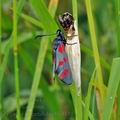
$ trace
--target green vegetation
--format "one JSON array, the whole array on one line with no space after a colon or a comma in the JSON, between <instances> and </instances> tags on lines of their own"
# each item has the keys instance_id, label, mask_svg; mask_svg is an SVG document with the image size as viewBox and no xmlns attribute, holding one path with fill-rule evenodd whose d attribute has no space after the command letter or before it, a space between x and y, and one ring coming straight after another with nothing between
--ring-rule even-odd
<instances>
[{"instance_id":1,"label":"green vegetation","mask_svg":"<svg viewBox=\"0 0 120 120\"><path fill-rule=\"evenodd\" d=\"M120 4L119 0L98 0L100 1L92 0L68 0L70 1L52 0L31 0L27 1L23 0L13 0L12 2L8 0L0 0L0 120L70 120L119 120L120 116L120 76L119 72L120 62L120 22L119 24L120 16ZM82 56L81 76L82 80L81 91L79 97L74 83L69 86L63 84L57 76L54 82L51 80L52 76L52 42L55 36L45 37L39 39L35 39L36 34L48 34L55 33L58 28L62 28L58 25L57 16L67 11L71 13L77 21L81 46L80 44Z\"/></svg>"}]
</instances>

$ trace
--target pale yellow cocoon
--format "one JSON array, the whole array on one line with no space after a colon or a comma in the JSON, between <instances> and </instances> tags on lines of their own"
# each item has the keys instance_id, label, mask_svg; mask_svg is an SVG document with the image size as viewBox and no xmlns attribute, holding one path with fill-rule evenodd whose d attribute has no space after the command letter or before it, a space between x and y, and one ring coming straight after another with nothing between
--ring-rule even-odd
<instances>
[{"instance_id":1,"label":"pale yellow cocoon","mask_svg":"<svg viewBox=\"0 0 120 120\"><path fill-rule=\"evenodd\" d=\"M67 42L68 44L66 44L66 52L68 56L69 63L70 65L73 78L74 81L78 90L78 94L80 92L81 82L81 59L80 44L79 39L77 25L75 20L74 25L75 31L73 34L70 29L70 32L68 32L67 36L74 36L72 37L67 37ZM78 43L77 44L73 44L74 43ZM72 44L74 45L68 45L71 44Z\"/></svg>"}]
</instances>

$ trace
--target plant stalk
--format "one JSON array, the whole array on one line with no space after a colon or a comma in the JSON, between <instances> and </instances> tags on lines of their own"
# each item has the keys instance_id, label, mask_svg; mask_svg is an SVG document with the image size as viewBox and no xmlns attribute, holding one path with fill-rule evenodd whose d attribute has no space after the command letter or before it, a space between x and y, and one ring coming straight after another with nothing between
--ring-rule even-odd
<instances>
[{"instance_id":1,"label":"plant stalk","mask_svg":"<svg viewBox=\"0 0 120 120\"><path fill-rule=\"evenodd\" d=\"M0 68L2 68L2 51L1 53L2 49L2 0L0 0ZM0 119L2 119L1 116L2 118L3 110L3 102L2 98L3 100L2 95L2 80L0 80Z\"/></svg>"},{"instance_id":2,"label":"plant stalk","mask_svg":"<svg viewBox=\"0 0 120 120\"><path fill-rule=\"evenodd\" d=\"M19 76L18 61L18 55L17 40L17 7L16 9L17 1L15 0L13 0L13 48L14 62L14 67L15 81L16 96L16 104L17 108L16 119L19 120L21 119L20 115L21 117L20 112L20 98L19 83Z\"/></svg>"},{"instance_id":3,"label":"plant stalk","mask_svg":"<svg viewBox=\"0 0 120 120\"><path fill-rule=\"evenodd\" d=\"M99 95L100 99L100 103L98 103L100 108L97 109L101 110L99 112L100 117L101 115L102 111L101 113L103 107L104 97L104 93L103 89L104 91L103 85L103 81L102 70L100 62L100 57L97 44L97 40L96 35L94 21L92 11L91 4L90 0L85 0L85 2L87 13L89 26L91 38L92 46L93 50L93 54L96 68L97 69L96 71L97 75L97 79L98 79L96 83L96 87L97 87L99 91L98 90L100 97Z\"/></svg>"}]
</instances>

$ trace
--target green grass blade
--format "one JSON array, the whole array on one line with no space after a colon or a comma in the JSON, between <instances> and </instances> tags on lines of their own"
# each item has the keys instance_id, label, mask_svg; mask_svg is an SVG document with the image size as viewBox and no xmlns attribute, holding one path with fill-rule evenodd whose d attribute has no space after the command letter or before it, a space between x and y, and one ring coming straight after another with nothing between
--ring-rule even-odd
<instances>
[{"instance_id":1,"label":"green grass blade","mask_svg":"<svg viewBox=\"0 0 120 120\"><path fill-rule=\"evenodd\" d=\"M94 116L96 111L95 110L95 105L96 99L96 95L95 91L96 93L96 88L94 87L92 95L93 95L91 102L92 108L91 107L91 112L93 115Z\"/></svg>"},{"instance_id":2,"label":"green grass blade","mask_svg":"<svg viewBox=\"0 0 120 120\"><path fill-rule=\"evenodd\" d=\"M120 1L119 0L115 0L114 2L115 8L115 15L116 19L115 23L116 27L115 25L116 29L116 37L117 35L116 40L116 50L117 56L119 56L120 58ZM117 112L117 119L119 120L120 116L120 91L119 93L120 89L120 83L119 86L117 94L118 95L117 100L117 104L118 106L117 109L118 107Z\"/></svg>"},{"instance_id":3,"label":"green grass blade","mask_svg":"<svg viewBox=\"0 0 120 120\"><path fill-rule=\"evenodd\" d=\"M17 13L21 14L23 7L25 3L25 0L20 0L17 4ZM17 18L18 20L18 15Z\"/></svg>"},{"instance_id":4,"label":"green grass blade","mask_svg":"<svg viewBox=\"0 0 120 120\"><path fill-rule=\"evenodd\" d=\"M80 94L78 97L78 90L76 88L75 84L72 84L70 87L70 91L72 96L74 108L75 110L75 119L78 120L82 120L82 93L80 89ZM75 20L77 25L78 25L78 19L77 4L77 0L72 0L72 4L73 16ZM81 66L81 63L80 64Z\"/></svg>"},{"instance_id":5,"label":"green grass blade","mask_svg":"<svg viewBox=\"0 0 120 120\"><path fill-rule=\"evenodd\" d=\"M20 97L19 82L19 76L18 61L18 55L17 48L18 50L17 45L17 6L16 8L17 4L17 1L15 0L13 2L13 47L14 61L14 68L15 78L15 82L16 96L16 104L17 108L16 119L19 120L21 119L20 110L20 102L19 99L20 101Z\"/></svg>"},{"instance_id":6,"label":"green grass blade","mask_svg":"<svg viewBox=\"0 0 120 120\"><path fill-rule=\"evenodd\" d=\"M120 58L115 58L114 60L113 58L112 69L111 67L111 72L109 80L109 82L107 90L107 95L105 101L103 112L102 120L110 120L111 115L113 108L113 106L115 98L119 83L120 83L120 75L119 71L120 67Z\"/></svg>"},{"instance_id":7,"label":"green grass blade","mask_svg":"<svg viewBox=\"0 0 120 120\"><path fill-rule=\"evenodd\" d=\"M88 115L88 116L90 120L94 120L94 116L93 115L89 110ZM86 106L84 102L82 100L82 105L85 110Z\"/></svg>"},{"instance_id":8,"label":"green grass blade","mask_svg":"<svg viewBox=\"0 0 120 120\"><path fill-rule=\"evenodd\" d=\"M32 88L30 98L28 104L27 110L25 116L25 120L30 120L31 118L32 113L37 92L40 79L43 66L44 60L46 53L49 41L47 40L42 40L40 46L38 57L37 61L36 68L33 80ZM40 19L44 26L45 29L46 27L45 31L49 32L54 31L56 31L57 26L55 22L48 12L47 7L46 7L44 2L43 0L39 0L36 2L33 1L35 0L32 0L30 1L33 8L33 9ZM45 20L48 19L50 21L49 28L48 30L48 23L47 25ZM53 17L54 15L56 10L54 10L54 12ZM43 49L43 45L44 47L44 52ZM51 5L50 8L52 7ZM56 5L57 7L57 4Z\"/></svg>"},{"instance_id":9,"label":"green grass blade","mask_svg":"<svg viewBox=\"0 0 120 120\"><path fill-rule=\"evenodd\" d=\"M4 75L7 64L9 55L10 48L10 44L12 44L11 39L12 41L12 35L9 40L7 46L6 44L6 49L4 51L5 55L4 53L4 57L0 68L0 82L2 86L2 82ZM17 11L18 12L20 13L21 12L25 1L24 0L21 0L18 2ZM2 52L3 50L3 42L2 44ZM2 87L0 87L0 91L2 91ZM18 19L18 18L17 17L17 19ZM3 52L2 53L3 55ZM1 96L0 95L0 97L1 97Z\"/></svg>"},{"instance_id":10,"label":"green grass blade","mask_svg":"<svg viewBox=\"0 0 120 120\"><path fill-rule=\"evenodd\" d=\"M97 45L97 41L95 29L93 17L92 12L91 4L90 0L85 0L85 2L87 13L89 26L91 38L92 45L94 58L95 64L97 69L96 73L97 71L98 81L96 83L97 86L100 92L101 99L100 97L101 100L100 101L102 106L101 107L102 109L104 98L104 93L103 89L104 91L103 85L103 81L102 70L100 62L100 58ZM101 114L100 112L99 114Z\"/></svg>"},{"instance_id":11,"label":"green grass blade","mask_svg":"<svg viewBox=\"0 0 120 120\"><path fill-rule=\"evenodd\" d=\"M5 44L4 44L4 42L2 43L2 54L4 54L4 57L2 62L2 64L0 68L0 82L2 83L3 77L4 77L4 72L5 72L6 66L7 66L8 56L9 56L9 51L10 51L10 49L13 46L11 41L12 40L12 36L8 39L8 41L5 42ZM17 7L18 8L17 11L19 11L19 13L21 12L24 4L23 4L24 0L21 0L18 2L18 6ZM5 45L5 47L3 47ZM22 4L21 4L22 3ZM5 45L6 44L6 45Z\"/></svg>"},{"instance_id":12,"label":"green grass blade","mask_svg":"<svg viewBox=\"0 0 120 120\"><path fill-rule=\"evenodd\" d=\"M27 21L37 26L38 27L45 29L44 28L44 27L42 23L32 17L25 14L21 14L21 17Z\"/></svg>"},{"instance_id":13,"label":"green grass blade","mask_svg":"<svg viewBox=\"0 0 120 120\"><path fill-rule=\"evenodd\" d=\"M120 10L120 1L119 0L115 0L115 5L116 11L115 9L116 13L116 29L117 37L116 42L117 56L120 56L120 45L119 47L120 43L120 20L119 22L120 18L120 12L119 14Z\"/></svg>"},{"instance_id":14,"label":"green grass blade","mask_svg":"<svg viewBox=\"0 0 120 120\"><path fill-rule=\"evenodd\" d=\"M7 97L4 99L4 105L5 113L4 114L5 116L13 112L17 109L16 106L16 99L15 95L11 95ZM23 97L20 98L20 105L21 107L26 104L27 104L28 100L28 98L23 96ZM21 90L21 92L22 92L22 91ZM8 108L8 106L9 106L9 107ZM3 117L4 117L4 116L3 115ZM8 120L9 120L9 119L8 118Z\"/></svg>"},{"instance_id":15,"label":"green grass blade","mask_svg":"<svg viewBox=\"0 0 120 120\"><path fill-rule=\"evenodd\" d=\"M78 25L78 15L77 4L77 0L72 0L72 6L73 16L74 18L77 22Z\"/></svg>"},{"instance_id":16,"label":"green grass blade","mask_svg":"<svg viewBox=\"0 0 120 120\"><path fill-rule=\"evenodd\" d=\"M89 110L90 105L90 101L92 89L93 83L95 79L95 77L96 69L94 69L91 79L89 83L89 85L87 95L85 99L85 109L84 116L84 120L88 120Z\"/></svg>"},{"instance_id":17,"label":"green grass blade","mask_svg":"<svg viewBox=\"0 0 120 120\"><path fill-rule=\"evenodd\" d=\"M79 97L78 94L75 84L73 84L70 86L70 90L72 97L73 103L75 111L75 116L76 120L82 120L82 106L81 108L82 104L82 94L80 93Z\"/></svg>"},{"instance_id":18,"label":"green grass blade","mask_svg":"<svg viewBox=\"0 0 120 120\"><path fill-rule=\"evenodd\" d=\"M2 0L0 0L0 63L1 65L2 57L1 51L2 47Z\"/></svg>"},{"instance_id":19,"label":"green grass blade","mask_svg":"<svg viewBox=\"0 0 120 120\"><path fill-rule=\"evenodd\" d=\"M0 95L1 99L0 97L2 105L1 107L4 107L2 97L2 82L5 70L7 65L8 59L9 54L7 50L3 60L2 64L0 68L0 83L1 85L0 89L1 95L0 93L1 97ZM0 109L5 110L3 108ZM2 115L1 116L2 118Z\"/></svg>"},{"instance_id":20,"label":"green grass blade","mask_svg":"<svg viewBox=\"0 0 120 120\"><path fill-rule=\"evenodd\" d=\"M2 0L0 0L0 69L2 66L2 51L1 53L2 49ZM2 116L3 112L3 108L2 95L2 81L0 79L0 115L1 116ZM0 117L0 119L2 118Z\"/></svg>"},{"instance_id":21,"label":"green grass blade","mask_svg":"<svg viewBox=\"0 0 120 120\"><path fill-rule=\"evenodd\" d=\"M29 0L31 1L31 4L32 8L36 11L34 11L36 15L37 15L41 22L43 24L45 29L47 30L45 31L52 33L53 32L54 33L55 32L57 28L57 24L56 23L52 16L50 15L46 6L43 0L39 0L36 2L32 1L34 0ZM46 19L50 21L51 22L47 23L46 23ZM49 24L49 29L47 29L48 27L48 25Z\"/></svg>"}]
</instances>

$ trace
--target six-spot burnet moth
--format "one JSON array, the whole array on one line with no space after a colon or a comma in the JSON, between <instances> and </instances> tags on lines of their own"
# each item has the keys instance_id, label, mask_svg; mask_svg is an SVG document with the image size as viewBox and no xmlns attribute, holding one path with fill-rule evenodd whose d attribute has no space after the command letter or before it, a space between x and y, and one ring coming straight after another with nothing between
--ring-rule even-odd
<instances>
[{"instance_id":1,"label":"six-spot burnet moth","mask_svg":"<svg viewBox=\"0 0 120 120\"><path fill-rule=\"evenodd\" d=\"M57 36L56 37L53 41L53 46L52 50L53 54L53 77L54 79L56 73L61 80L62 81L68 85L72 83L73 80L71 71L68 59L68 56L67 56L65 48L66 44L71 45L77 44L75 43L69 44L67 43L65 38L64 35L60 29L58 29L56 33ZM37 35L36 38L46 36L51 36L56 34L54 32L53 34L43 35Z\"/></svg>"},{"instance_id":2,"label":"six-spot burnet moth","mask_svg":"<svg viewBox=\"0 0 120 120\"><path fill-rule=\"evenodd\" d=\"M74 56L70 56L69 51L68 53L68 48L65 48L69 46L69 48L74 48L70 46L74 46L77 47L79 42L78 43L79 38L76 42L76 40L72 41L74 40L71 40L77 37L78 39L78 35L75 33L74 20L71 14L67 12L62 15L64 16L60 16L59 15L58 20L63 28L64 28L65 32L67 32L67 39L65 39L65 37L61 30L59 28L56 33L57 37L53 40L53 79L56 73L60 79L65 83L68 85L72 83L74 79L76 84L77 84L78 89L80 86L80 82L76 82L77 81L80 81L80 76L81 75L76 74L77 75L75 79L75 74L74 72L76 72L74 69L73 61L71 63L71 60L72 60L74 59L76 61L76 59L73 58L71 59L71 57L76 57ZM55 35L56 34L50 34L48 35L40 35L36 36L36 38L39 37ZM78 70L77 71L78 74L79 71L79 74L80 74L80 70ZM73 50L75 49L71 49L71 53ZM78 65L79 66L80 63L78 63ZM76 62L75 62L74 64L76 64ZM77 66L77 69L79 68ZM70 35L69 33L70 30ZM78 80L76 79L79 78ZM69 40L70 38L70 42ZM72 53L71 55L73 55Z\"/></svg>"}]
</instances>

